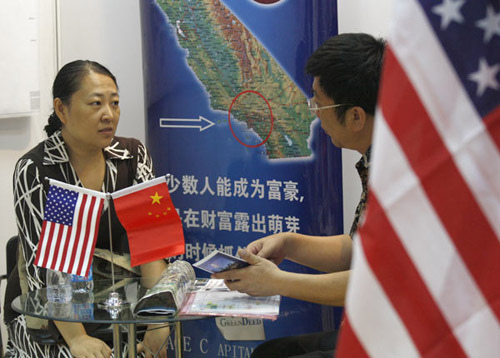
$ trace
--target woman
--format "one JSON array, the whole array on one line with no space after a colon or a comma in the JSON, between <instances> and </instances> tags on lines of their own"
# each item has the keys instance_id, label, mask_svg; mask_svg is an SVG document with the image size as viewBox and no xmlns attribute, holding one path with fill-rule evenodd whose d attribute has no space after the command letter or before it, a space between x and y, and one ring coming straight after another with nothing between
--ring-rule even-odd
<instances>
[{"instance_id":1,"label":"woman","mask_svg":"<svg viewBox=\"0 0 500 358\"><path fill-rule=\"evenodd\" d=\"M98 191L111 192L154 178L152 161L144 145L137 139L114 137L120 114L118 88L116 80L109 70L96 62L79 60L66 64L57 75L53 85L53 100L54 110L45 128L48 138L18 160L14 173L14 189L15 209L19 234L19 251L17 267L18 280L9 280L6 296L13 292L24 292L45 287L45 270L33 264L42 224L44 207L48 190L48 184L45 178L51 178ZM90 335L92 327L80 323L60 322L46 322L16 314L7 308L5 315L9 336L5 357L109 357L112 349L104 342ZM167 327L148 331L138 349L147 351L146 357L150 356L150 351L156 352L170 333ZM124 230L119 223L112 207L113 251L128 253L128 243ZM44 345L36 343L27 331L51 328L54 333L60 333L62 339L58 345ZM102 214L96 248L109 249L107 210L106 206ZM161 260L139 266L142 277L158 277L166 266L165 260ZM166 357L166 351L164 347L161 357Z\"/></svg>"}]
</instances>

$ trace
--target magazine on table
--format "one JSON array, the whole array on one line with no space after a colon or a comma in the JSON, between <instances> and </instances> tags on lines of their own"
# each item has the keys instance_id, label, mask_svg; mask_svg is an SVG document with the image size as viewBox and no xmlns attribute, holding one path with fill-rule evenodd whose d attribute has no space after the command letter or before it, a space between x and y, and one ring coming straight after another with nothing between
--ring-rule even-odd
<instances>
[{"instance_id":1,"label":"magazine on table","mask_svg":"<svg viewBox=\"0 0 500 358\"><path fill-rule=\"evenodd\" d=\"M229 290L223 280L215 279L209 279L204 283L200 283L201 287L189 293L180 310L181 315L225 316L262 318L274 320L279 316L280 295L264 297L254 297L247 294Z\"/></svg>"},{"instance_id":2,"label":"magazine on table","mask_svg":"<svg viewBox=\"0 0 500 358\"><path fill-rule=\"evenodd\" d=\"M147 316L154 315L175 315L185 299L186 294L193 284L195 280L195 275L193 267L186 261L178 260L170 264L162 273L157 283L152 288L148 289L144 295L139 299L134 308L134 313L137 315Z\"/></svg>"},{"instance_id":3,"label":"magazine on table","mask_svg":"<svg viewBox=\"0 0 500 358\"><path fill-rule=\"evenodd\" d=\"M134 313L138 315L173 315L177 314L184 315L255 317L275 320L279 314L280 296L256 297L228 289L223 280L213 279L196 279L193 266L212 273L234 268L248 266L246 262L236 257L216 251L193 265L184 260L178 260L172 263L167 267L154 287L148 290L138 301L134 308Z\"/></svg>"}]
</instances>

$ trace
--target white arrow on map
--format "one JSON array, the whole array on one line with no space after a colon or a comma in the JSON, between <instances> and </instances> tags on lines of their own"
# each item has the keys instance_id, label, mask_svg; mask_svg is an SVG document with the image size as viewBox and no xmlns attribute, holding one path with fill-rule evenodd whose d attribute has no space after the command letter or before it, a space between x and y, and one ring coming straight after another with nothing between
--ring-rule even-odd
<instances>
[{"instance_id":1,"label":"white arrow on map","mask_svg":"<svg viewBox=\"0 0 500 358\"><path fill-rule=\"evenodd\" d=\"M202 116L197 119L189 119L167 118L160 118L160 127L167 128L199 128L200 132L205 130L216 124Z\"/></svg>"}]
</instances>

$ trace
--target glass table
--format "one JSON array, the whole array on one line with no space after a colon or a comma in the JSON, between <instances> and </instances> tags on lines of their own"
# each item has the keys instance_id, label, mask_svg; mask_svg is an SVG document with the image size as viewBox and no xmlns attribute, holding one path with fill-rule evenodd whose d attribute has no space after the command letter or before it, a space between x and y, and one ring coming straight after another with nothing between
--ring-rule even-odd
<instances>
[{"instance_id":1,"label":"glass table","mask_svg":"<svg viewBox=\"0 0 500 358\"><path fill-rule=\"evenodd\" d=\"M202 316L157 316L137 316L133 312L136 303L146 290L141 284L141 278L127 278L115 282L114 287L111 280L103 280L95 281L93 295L82 295L74 296L69 303L56 303L48 301L45 288L28 292L16 298L11 304L14 310L25 315L44 319L70 322L111 324L113 328L113 342L115 357L122 357L121 326L127 332L128 357L137 357L136 347L137 325L159 324L166 323L174 327L176 358L183 357L182 321L193 320L207 318ZM118 310L101 305L109 298L110 292L117 292L124 301L129 302Z\"/></svg>"}]
</instances>

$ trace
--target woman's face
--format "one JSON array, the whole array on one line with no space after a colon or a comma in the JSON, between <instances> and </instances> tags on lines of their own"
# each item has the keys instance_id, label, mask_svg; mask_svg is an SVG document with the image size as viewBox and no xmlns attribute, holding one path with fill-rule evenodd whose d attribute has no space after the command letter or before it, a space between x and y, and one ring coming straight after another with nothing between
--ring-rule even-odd
<instances>
[{"instance_id":1,"label":"woman's face","mask_svg":"<svg viewBox=\"0 0 500 358\"><path fill-rule=\"evenodd\" d=\"M61 115L57 113L63 124L62 131L65 142L72 148L76 149L75 146L80 150L90 150L101 149L109 146L114 136L118 123L120 114L119 99L117 88L114 82L110 77L97 73L91 72L83 78L80 89L72 95L67 106L57 99L54 102L54 108L60 109Z\"/></svg>"}]
</instances>

